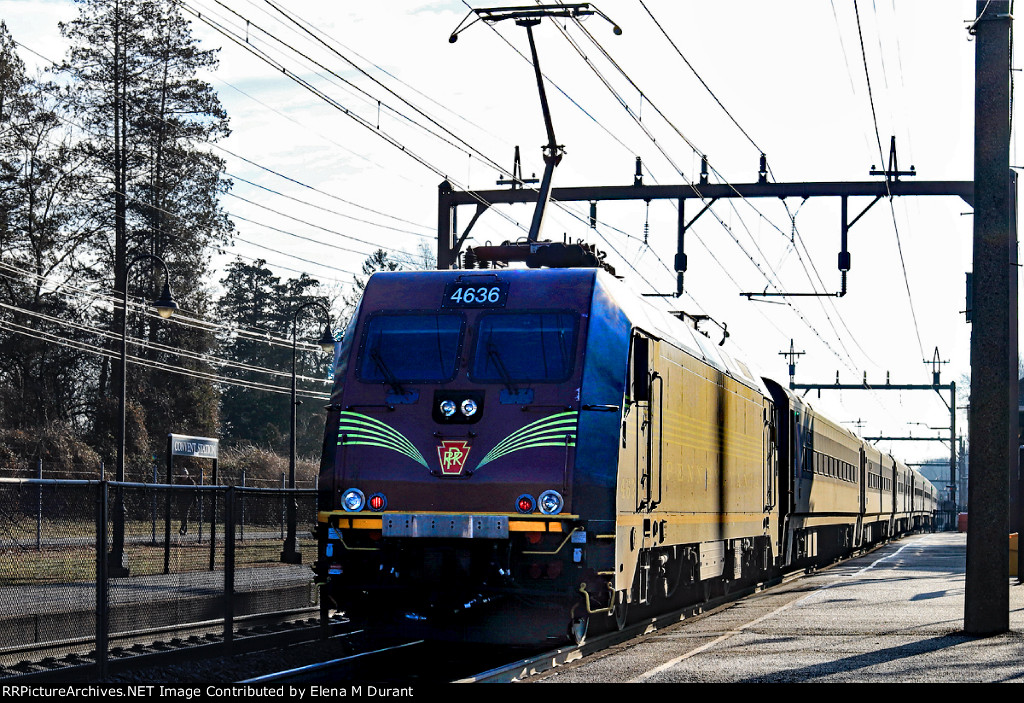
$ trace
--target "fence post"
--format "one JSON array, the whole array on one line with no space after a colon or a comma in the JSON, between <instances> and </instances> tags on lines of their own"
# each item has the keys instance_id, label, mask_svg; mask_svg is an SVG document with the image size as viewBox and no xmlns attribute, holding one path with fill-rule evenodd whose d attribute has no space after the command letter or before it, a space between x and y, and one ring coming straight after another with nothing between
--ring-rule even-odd
<instances>
[{"instance_id":1,"label":"fence post","mask_svg":"<svg viewBox=\"0 0 1024 703\"><path fill-rule=\"evenodd\" d=\"M203 525L204 491L199 490L196 502L198 509L198 519L197 542L201 545L202 539ZM199 486L201 487L205 485L205 471L200 467L200 477Z\"/></svg>"},{"instance_id":2,"label":"fence post","mask_svg":"<svg viewBox=\"0 0 1024 703\"><path fill-rule=\"evenodd\" d=\"M96 616L96 640L95 647L98 676L101 680L105 678L108 670L109 618L108 588L107 535L109 487L106 481L101 481L98 486L96 501Z\"/></svg>"},{"instance_id":3,"label":"fence post","mask_svg":"<svg viewBox=\"0 0 1024 703\"><path fill-rule=\"evenodd\" d=\"M223 641L228 653L231 653L233 638L234 599L235 553L235 490L233 486L227 486L224 496L224 520L225 524L224 533L224 626Z\"/></svg>"},{"instance_id":4,"label":"fence post","mask_svg":"<svg viewBox=\"0 0 1024 703\"><path fill-rule=\"evenodd\" d=\"M169 574L170 549L171 537L171 513L172 491L171 487L173 475L173 456L171 440L168 436L167 447L166 491L165 512L164 560L164 574Z\"/></svg>"},{"instance_id":5,"label":"fence post","mask_svg":"<svg viewBox=\"0 0 1024 703\"><path fill-rule=\"evenodd\" d=\"M37 489L37 519L36 542L36 547L37 551L41 551L41 538L43 507L43 488L41 483ZM41 480L43 477L43 463L40 457L37 464L37 478Z\"/></svg>"},{"instance_id":6,"label":"fence post","mask_svg":"<svg viewBox=\"0 0 1024 703\"><path fill-rule=\"evenodd\" d=\"M210 540L210 553L209 570L213 572L215 565L216 535L217 508L216 493L211 493ZM212 469L212 485L215 486L219 485L217 469L217 459L214 457Z\"/></svg>"},{"instance_id":7,"label":"fence post","mask_svg":"<svg viewBox=\"0 0 1024 703\"><path fill-rule=\"evenodd\" d=\"M283 541L285 534L285 496L284 491L286 487L285 478L285 473L281 472L281 499L280 503L281 507L281 520L280 524L281 526L280 537Z\"/></svg>"},{"instance_id":8,"label":"fence post","mask_svg":"<svg viewBox=\"0 0 1024 703\"><path fill-rule=\"evenodd\" d=\"M157 493L155 488L153 492L151 511L151 545L156 546L156 524L157 502ZM157 465L154 460L153 467L153 483L154 485L158 483Z\"/></svg>"},{"instance_id":9,"label":"fence post","mask_svg":"<svg viewBox=\"0 0 1024 703\"><path fill-rule=\"evenodd\" d=\"M214 562L217 552L217 493L210 493L210 571L213 571ZM217 477L217 460L214 456L213 463L213 470L210 474L210 485L215 486L220 486L220 481Z\"/></svg>"},{"instance_id":10,"label":"fence post","mask_svg":"<svg viewBox=\"0 0 1024 703\"><path fill-rule=\"evenodd\" d=\"M239 525L239 531L240 533L239 538L244 542L244 532L245 516L244 512L245 504L245 494L243 492L240 498L239 505L240 510ZM241 485L244 490L246 484L245 469L241 469Z\"/></svg>"}]
</instances>

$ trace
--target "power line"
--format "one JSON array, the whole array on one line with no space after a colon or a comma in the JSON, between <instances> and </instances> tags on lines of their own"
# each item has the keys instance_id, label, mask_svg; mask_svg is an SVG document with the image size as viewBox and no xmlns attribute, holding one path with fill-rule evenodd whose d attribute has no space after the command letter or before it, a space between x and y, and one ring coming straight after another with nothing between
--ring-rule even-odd
<instances>
[{"instance_id":1,"label":"power line","mask_svg":"<svg viewBox=\"0 0 1024 703\"><path fill-rule=\"evenodd\" d=\"M275 376L283 378L291 378L291 373L231 360L208 353L194 351L163 344L142 338L127 336L127 343L135 347L173 355L224 368L231 368L249 372ZM42 313L11 305L0 303L0 308L15 312L103 338L120 341L121 335L107 330L58 318ZM324 379L296 374L298 380L310 382L323 382ZM318 346L313 347L302 351L320 351ZM137 305L136 310L143 310L149 306ZM26 327L28 329L42 330Z\"/></svg>"},{"instance_id":2,"label":"power line","mask_svg":"<svg viewBox=\"0 0 1024 703\"><path fill-rule=\"evenodd\" d=\"M228 173L227 175L235 180L239 180L247 184L252 186L279 196L322 211L334 215L372 226L412 235L418 237L432 239L434 235L417 232L410 230L374 222L336 211L301 199L291 195L286 194L274 189L253 182L234 174Z\"/></svg>"},{"instance_id":3,"label":"power line","mask_svg":"<svg viewBox=\"0 0 1024 703\"><path fill-rule=\"evenodd\" d=\"M891 191L889 197L889 202L902 272L909 303L912 320L919 349L922 359L925 356L912 295L899 233ZM877 144L879 152L880 163L885 164L885 159L881 143L880 133L872 90L865 47L858 6L858 1L854 0L854 8L869 98L874 125ZM887 177L886 182L887 191L889 186L889 181Z\"/></svg>"},{"instance_id":4,"label":"power line","mask_svg":"<svg viewBox=\"0 0 1024 703\"><path fill-rule=\"evenodd\" d=\"M128 361L134 365L219 383L284 394L291 392L290 387L280 386L226 377L195 370L191 370L161 362L129 356ZM76 340L72 340L47 332L20 325L0 318L0 327L12 333L71 348L91 354L108 358L118 358L118 354L105 349ZM298 391L297 393L309 398L326 399L329 395Z\"/></svg>"},{"instance_id":5,"label":"power line","mask_svg":"<svg viewBox=\"0 0 1024 703\"><path fill-rule=\"evenodd\" d=\"M213 333L224 333L237 335L253 341L262 342L272 346L291 347L290 338L274 336L270 331L256 328L249 328L235 324L222 324L201 319L180 308L170 320L171 323L204 330ZM113 309L122 307L121 296L94 291L64 283L53 288L54 293L68 297L72 295L82 295L93 300L87 304L103 303ZM23 278L33 279L46 287L49 283L47 278L0 260L0 276L17 281ZM144 299L129 295L129 305L144 306ZM318 346L298 341L299 348L305 351L315 351ZM147 307L147 315L152 319L162 319L154 312L150 312ZM13 273L3 273L4 269Z\"/></svg>"},{"instance_id":6,"label":"power line","mask_svg":"<svg viewBox=\"0 0 1024 703\"><path fill-rule=\"evenodd\" d=\"M758 270L770 285L777 290L781 290L781 281L773 281L772 277L768 274L740 242L732 230L718 215L714 210L709 208L712 215L725 230L748 259ZM579 20L575 19L576 24L599 50L630 84L645 98L644 93L637 83L624 71L601 44L582 24ZM639 117L611 87L609 82L602 77L602 81L628 113L665 155L667 154L641 122ZM648 102L662 119L685 141L689 147L707 163L706 158L691 140L685 136L663 112L647 97ZM842 357L827 343L821 335L788 299L786 303L836 357L842 361ZM761 257L767 262L767 258L761 250L742 217L731 203L730 204ZM563 29L563 34L588 65L600 76L600 73L593 64L571 39ZM773 228L782 233L780 229L760 212L756 207L749 203L747 204L765 221L771 224ZM825 314L841 346L842 340L826 310ZM688 185L700 196L700 186L688 181ZM675 167L674 163L669 159L670 163L677 172L685 178L685 174ZM721 178L724 184L731 186L727 179ZM716 176L720 176L715 168L711 167ZM847 351L846 358L852 362ZM702 245L706 246L703 241L699 240Z\"/></svg>"},{"instance_id":7,"label":"power line","mask_svg":"<svg viewBox=\"0 0 1024 703\"><path fill-rule=\"evenodd\" d=\"M639 0L640 4L668 42L702 85L721 108L733 123L754 147L760 153L765 153L763 149L759 146L744 128L739 123L728 109L724 105L682 52L668 33L654 15L643 0Z\"/></svg>"},{"instance_id":8,"label":"power line","mask_svg":"<svg viewBox=\"0 0 1024 703\"><path fill-rule=\"evenodd\" d=\"M208 142L207 145L214 148L222 151L249 164L262 169L278 177L283 178L304 187L309 188L321 194L346 204L361 208L370 212L402 222L416 226L422 226L412 222L378 211L355 202L338 197L307 185L297 180L261 165L254 161L241 156L213 142ZM389 226L375 223L331 210L308 203L297 198L291 197L267 187L261 186L238 176L229 173L225 173L230 177L237 179L264 190L296 201L342 217L348 217L364 223L410 234L420 237L426 237L430 235L419 234L408 230L403 230ZM55 115L58 120L65 124L78 129L85 134L91 134L94 136L103 136L92 132L88 129L62 115ZM174 212L149 204L140 202L134 199L128 201L134 203L172 217L179 217L178 213ZM50 63L50 65L56 67L56 63L33 50L23 44L16 41L17 45ZM333 232L340 236L349 237L357 241L370 244L376 248L388 248L378 244L369 243L339 232ZM145 112L156 119L169 124L166 119L143 110ZM292 257L328 268L334 268L317 262L310 262L300 257ZM349 249L344 249L362 256L367 256L367 253ZM301 235L296 235L279 229L278 232L301 238ZM229 192L228 195L244 200L246 199ZM233 216L237 219L241 219L248 222L254 222L238 216ZM344 273L353 273L340 269L334 269ZM246 201L261 207L266 207L250 201ZM296 271L287 267L280 266L288 270ZM400 250L394 249L388 249L397 252ZM255 224L261 225L264 223L256 223ZM291 216L284 215L286 218ZM309 240L315 242L317 240Z\"/></svg>"}]
</instances>

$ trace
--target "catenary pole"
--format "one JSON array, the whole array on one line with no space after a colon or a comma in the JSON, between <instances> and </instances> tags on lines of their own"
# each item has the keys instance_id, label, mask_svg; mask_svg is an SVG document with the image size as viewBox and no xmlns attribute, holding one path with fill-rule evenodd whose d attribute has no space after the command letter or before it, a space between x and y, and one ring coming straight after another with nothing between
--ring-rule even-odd
<instances>
[{"instance_id":1,"label":"catenary pole","mask_svg":"<svg viewBox=\"0 0 1024 703\"><path fill-rule=\"evenodd\" d=\"M977 0L977 18L971 28L975 43L975 170L973 250L973 299L971 341L971 385L969 425L971 472L968 500L968 521L964 632L969 635L986 636L1009 630L1009 478L1017 469L1017 349L1016 230L1011 218L1013 198L1009 159L1010 127L1010 33L1012 20L1008 0Z\"/></svg>"}]
</instances>

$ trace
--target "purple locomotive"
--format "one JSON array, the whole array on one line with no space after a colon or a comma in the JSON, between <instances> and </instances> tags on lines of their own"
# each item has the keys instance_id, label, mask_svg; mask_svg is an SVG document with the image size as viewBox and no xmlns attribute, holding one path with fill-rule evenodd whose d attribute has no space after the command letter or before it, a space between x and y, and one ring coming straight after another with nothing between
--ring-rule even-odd
<instances>
[{"instance_id":1,"label":"purple locomotive","mask_svg":"<svg viewBox=\"0 0 1024 703\"><path fill-rule=\"evenodd\" d=\"M752 583L791 567L828 561L875 541L931 525L937 499L935 488L918 474L820 416L778 384L763 379L690 326L642 300L602 270L568 268L375 273L337 351L319 484L317 577L325 604L380 629L451 640L531 644L584 639L588 629L624 626L628 617L706 598L736 583Z\"/></svg>"}]
</instances>

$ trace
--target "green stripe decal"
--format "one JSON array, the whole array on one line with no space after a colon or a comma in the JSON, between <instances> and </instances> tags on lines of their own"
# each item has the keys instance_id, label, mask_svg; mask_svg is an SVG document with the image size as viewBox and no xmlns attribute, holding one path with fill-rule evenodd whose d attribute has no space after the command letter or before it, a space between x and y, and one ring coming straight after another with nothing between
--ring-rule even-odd
<instances>
[{"instance_id":1,"label":"green stripe decal","mask_svg":"<svg viewBox=\"0 0 1024 703\"><path fill-rule=\"evenodd\" d=\"M512 433L491 450L477 465L477 469L498 458L520 450L541 447L575 447L578 412L570 411L552 415L529 424Z\"/></svg>"},{"instance_id":2,"label":"green stripe decal","mask_svg":"<svg viewBox=\"0 0 1024 703\"><path fill-rule=\"evenodd\" d=\"M338 445L352 445L375 446L393 450L406 456L426 467L427 463L423 456L407 438L399 432L388 425L372 417L358 413L343 411L340 419L338 435Z\"/></svg>"}]
</instances>

